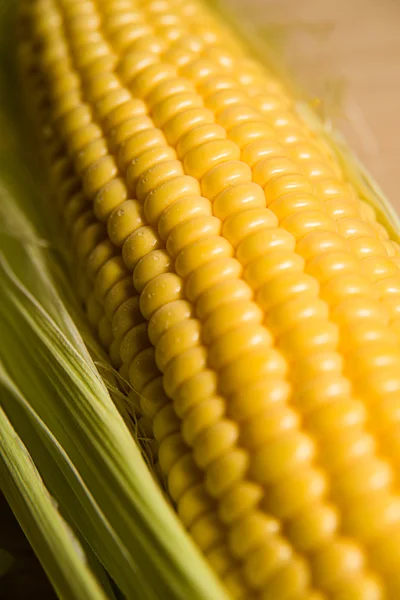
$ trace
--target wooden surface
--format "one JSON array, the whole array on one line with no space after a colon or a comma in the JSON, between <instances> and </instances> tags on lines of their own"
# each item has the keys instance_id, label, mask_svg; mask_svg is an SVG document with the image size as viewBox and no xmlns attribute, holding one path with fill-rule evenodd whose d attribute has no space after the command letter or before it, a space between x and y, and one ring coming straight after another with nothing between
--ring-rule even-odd
<instances>
[{"instance_id":1,"label":"wooden surface","mask_svg":"<svg viewBox=\"0 0 400 600\"><path fill-rule=\"evenodd\" d=\"M350 145L371 172L393 204L400 212L400 197L398 191L398 181L400 173L400 0L246 0L246 11L259 23L263 23L267 33L284 54L285 60L310 95L321 99L335 123L345 135ZM245 0L230 0L238 4Z\"/></svg>"}]
</instances>

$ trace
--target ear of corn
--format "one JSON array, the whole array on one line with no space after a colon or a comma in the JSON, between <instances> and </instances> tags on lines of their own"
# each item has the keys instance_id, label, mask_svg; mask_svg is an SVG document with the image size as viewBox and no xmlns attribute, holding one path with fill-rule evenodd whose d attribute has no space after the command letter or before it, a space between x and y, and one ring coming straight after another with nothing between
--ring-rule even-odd
<instances>
[{"instance_id":1,"label":"ear of corn","mask_svg":"<svg viewBox=\"0 0 400 600\"><path fill-rule=\"evenodd\" d=\"M248 57L240 44L199 1L124 0L39 0L20 2L20 54L27 94L43 139L44 158L52 183L52 196L74 267L74 284L96 333L126 384L122 384L141 436L150 439L147 450L180 518L232 598L336 600L398 598L400 591L399 413L400 394L400 299L399 248L349 182L323 139L315 136L298 114L285 89L260 65Z\"/></svg>"}]
</instances>

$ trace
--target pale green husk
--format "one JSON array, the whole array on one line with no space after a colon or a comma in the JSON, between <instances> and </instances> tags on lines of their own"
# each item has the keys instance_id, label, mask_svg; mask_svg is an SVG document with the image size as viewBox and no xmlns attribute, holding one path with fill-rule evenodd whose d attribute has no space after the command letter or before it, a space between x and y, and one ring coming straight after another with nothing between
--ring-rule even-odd
<instances>
[{"instance_id":1,"label":"pale green husk","mask_svg":"<svg viewBox=\"0 0 400 600\"><path fill-rule=\"evenodd\" d=\"M50 577L60 597L81 599L106 600L107 596L87 564L87 560L77 539L61 516L40 477L26 448L8 420L4 411L0 406L0 453L2 457L0 464L0 478L3 492L14 509L17 517L32 543L39 558L46 566ZM55 549L58 554L58 561L52 559Z\"/></svg>"}]
</instances>

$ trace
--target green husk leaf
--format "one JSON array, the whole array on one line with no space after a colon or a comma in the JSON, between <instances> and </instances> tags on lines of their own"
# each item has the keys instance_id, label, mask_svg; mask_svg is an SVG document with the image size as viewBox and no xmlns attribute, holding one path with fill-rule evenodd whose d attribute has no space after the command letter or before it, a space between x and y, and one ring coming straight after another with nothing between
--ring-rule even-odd
<instances>
[{"instance_id":1,"label":"green husk leaf","mask_svg":"<svg viewBox=\"0 0 400 600\"><path fill-rule=\"evenodd\" d=\"M30 455L37 469L41 473L49 491L57 503L60 514L74 526L75 534L79 535L80 543L84 547L87 560L100 583L107 593L107 597L112 600L114 596L109 580L103 568L83 536L79 532L88 535L92 526L94 533L102 531L101 515L98 516L99 524L93 514L93 502L79 475L70 459L54 436L37 414L7 373L4 366L0 364L0 395L1 403L11 423L17 427L21 440L29 449ZM12 351L15 347L14 335L3 326L1 330L2 336L7 348ZM96 548L96 543L91 544Z\"/></svg>"},{"instance_id":2,"label":"green husk leaf","mask_svg":"<svg viewBox=\"0 0 400 600\"><path fill-rule=\"evenodd\" d=\"M106 600L107 596L103 592L89 569L82 549L78 541L58 512L51 497L45 487L25 447L8 420L4 411L0 406L0 478L1 488L23 528L27 536L43 565L60 598L82 600Z\"/></svg>"},{"instance_id":3,"label":"green husk leaf","mask_svg":"<svg viewBox=\"0 0 400 600\"><path fill-rule=\"evenodd\" d=\"M0 284L3 290L3 323L8 323L14 334L9 337L8 349L19 338L20 343L28 342L31 352L29 359L16 350L11 355L20 355L20 363L2 357L11 376L18 381L26 396L30 393L30 404L53 433L78 467L79 472L119 540L121 557L117 565L110 563L117 555L100 557L128 597L152 598L223 597L223 593L196 552L158 488L142 458L123 421L112 403L104 384L100 381L93 365L84 360L32 295L15 277L4 259L0 255ZM128 557L128 575L120 572L125 553ZM41 368L42 378L36 375ZM40 390L36 396L31 393Z\"/></svg>"}]
</instances>

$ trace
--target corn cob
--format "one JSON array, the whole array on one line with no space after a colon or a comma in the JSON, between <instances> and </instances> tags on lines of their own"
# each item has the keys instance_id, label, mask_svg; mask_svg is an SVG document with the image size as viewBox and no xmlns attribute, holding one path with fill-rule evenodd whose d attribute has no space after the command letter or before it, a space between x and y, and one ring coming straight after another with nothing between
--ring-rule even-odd
<instances>
[{"instance_id":1,"label":"corn cob","mask_svg":"<svg viewBox=\"0 0 400 600\"><path fill-rule=\"evenodd\" d=\"M21 51L25 77L42 130L55 199L75 261L77 288L101 343L108 349L112 363L130 383L129 399L142 431L154 439L151 452L180 518L234 598L285 599L358 599L399 598L400 505L398 491L400 376L399 320L400 300L399 249L343 176L328 148L307 129L284 89L198 1L36 0L21 3Z\"/></svg>"}]
</instances>

